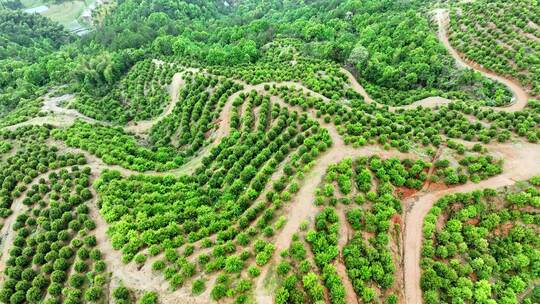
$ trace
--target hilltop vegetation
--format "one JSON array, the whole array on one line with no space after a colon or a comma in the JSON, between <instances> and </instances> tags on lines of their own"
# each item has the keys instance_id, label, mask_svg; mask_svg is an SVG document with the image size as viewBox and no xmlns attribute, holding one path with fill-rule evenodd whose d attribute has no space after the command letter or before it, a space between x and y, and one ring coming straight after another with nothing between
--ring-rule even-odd
<instances>
[{"instance_id":1,"label":"hilltop vegetation","mask_svg":"<svg viewBox=\"0 0 540 304\"><path fill-rule=\"evenodd\" d=\"M412 0L218 1L124 0L101 12L95 31L76 38L48 19L16 10L15 2L1 5L0 16L0 303L172 303L203 302L300 304L305 303L537 303L540 297L537 238L540 156L540 101L528 98L537 95L537 4L529 1L491 1L460 2Z\"/></svg>"}]
</instances>

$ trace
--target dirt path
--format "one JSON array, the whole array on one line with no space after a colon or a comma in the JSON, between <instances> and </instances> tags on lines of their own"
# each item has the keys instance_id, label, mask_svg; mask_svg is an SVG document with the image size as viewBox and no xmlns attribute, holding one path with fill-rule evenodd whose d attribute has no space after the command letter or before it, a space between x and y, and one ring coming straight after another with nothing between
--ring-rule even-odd
<instances>
[{"instance_id":1,"label":"dirt path","mask_svg":"<svg viewBox=\"0 0 540 304\"><path fill-rule=\"evenodd\" d=\"M44 98L43 105L41 111L49 114L42 117L36 117L20 123L5 127L9 130L14 130L20 127L30 125L41 125L48 124L57 127L69 127L78 119L82 120L89 123L111 125L110 123L94 119L84 115L76 110L63 107L58 104L74 99L74 95L68 94L60 96L51 97L48 93ZM171 97L171 101L159 116L151 120L135 122L129 122L124 128L125 131L137 134L144 134L148 132L152 126L160 121L165 117L172 113L178 101L179 90L184 86L185 82L182 75L187 72L200 72L195 68L185 68L184 71L175 74L168 89Z\"/></svg>"},{"instance_id":2,"label":"dirt path","mask_svg":"<svg viewBox=\"0 0 540 304\"><path fill-rule=\"evenodd\" d=\"M97 123L98 121L92 118L86 116L73 109L69 109L59 106L60 103L65 102L74 98L72 94L51 97L50 93L44 96L44 100L41 111L48 114L45 116L41 116L35 117L23 122L5 127L5 129L13 131L19 127L31 125L41 125L48 124L57 127L66 127L72 125L77 118L90 123Z\"/></svg>"},{"instance_id":3,"label":"dirt path","mask_svg":"<svg viewBox=\"0 0 540 304\"><path fill-rule=\"evenodd\" d=\"M419 106L430 108L435 108L442 105L448 104L450 101L449 99L437 96L432 96L416 101L411 104L404 106L388 106L389 112L395 112L398 110L402 109L404 110L413 109ZM387 106L377 102L372 99L363 87L357 80L352 73L344 68L341 68L341 72L346 75L352 88L358 93L362 96L367 103L374 103L381 106Z\"/></svg>"},{"instance_id":4,"label":"dirt path","mask_svg":"<svg viewBox=\"0 0 540 304\"><path fill-rule=\"evenodd\" d=\"M485 188L496 188L513 185L516 180L526 180L540 173L538 162L540 155L540 146L527 143L519 143L517 144L500 144L488 145L489 151L501 154L505 161L503 174L475 184L470 182L464 185L426 194L424 193L410 199L406 204L404 243L404 278L406 303L422 303L422 292L420 286L421 271L420 264L420 259L423 234L422 236L423 219L439 198L450 193L465 192ZM436 10L436 16L439 26L439 38L454 58L459 66L475 69L487 77L505 84L514 93L515 103L508 107L491 109L510 112L522 110L526 106L529 96L522 87L514 81L496 75L475 64L464 61L456 50L449 43L447 32L447 28L449 21L448 10Z\"/></svg>"},{"instance_id":5,"label":"dirt path","mask_svg":"<svg viewBox=\"0 0 540 304\"><path fill-rule=\"evenodd\" d=\"M179 97L179 90L184 86L185 82L182 76L183 72L179 72L174 74L173 78L168 90L171 98L171 101L160 115L151 120L140 121L136 122L129 122L124 129L126 132L130 132L138 134L147 133L151 128L154 125L160 121L167 116L171 114L175 107L178 101Z\"/></svg>"},{"instance_id":6,"label":"dirt path","mask_svg":"<svg viewBox=\"0 0 540 304\"><path fill-rule=\"evenodd\" d=\"M488 148L493 152L502 154L505 160L504 169L502 174L475 184L470 182L464 185L426 194L424 193L405 202L406 209L405 220L404 245L404 276L406 303L422 303L422 292L420 286L421 271L420 266L420 260L422 241L423 237L422 233L423 219L439 198L451 193L466 192L486 188L498 188L513 185L516 181L528 179L536 175L540 174L540 167L537 160L540 159L540 146L527 143L518 143L516 144L503 144L489 145Z\"/></svg>"},{"instance_id":7,"label":"dirt path","mask_svg":"<svg viewBox=\"0 0 540 304\"><path fill-rule=\"evenodd\" d=\"M195 298L190 295L186 290L182 288L172 293L168 288L168 284L163 277L152 272L150 263L146 263L145 266L139 269L135 263L123 264L121 251L116 250L112 247L111 242L106 233L108 225L99 213L96 203L98 195L92 187L91 189L94 198L88 205L90 210L89 214L96 223L96 229L91 232L96 236L99 249L103 253L103 258L107 265L108 269L111 273L111 287L113 288L122 284L133 290L142 291L154 291L158 292L161 303L178 303L201 304L212 303L208 293Z\"/></svg>"},{"instance_id":8,"label":"dirt path","mask_svg":"<svg viewBox=\"0 0 540 304\"><path fill-rule=\"evenodd\" d=\"M483 107L497 111L514 112L522 110L526 107L528 101L531 97L521 86L517 81L505 78L492 72L473 62L464 61L459 53L451 46L448 37L447 29L449 21L448 11L445 9L435 10L435 16L439 26L438 37L448 51L456 61L456 64L460 67L473 69L479 72L486 77L501 83L508 87L514 96L512 105L505 107ZM438 96L432 96L416 101L409 105L403 106L388 107L390 112L394 112L401 109L408 110L420 106L428 108L435 108L442 105L448 104L452 100ZM341 72L346 75L352 88L363 97L367 103L376 103L381 106L386 105L378 103L372 99L363 87L357 80L352 73L344 68L341 68Z\"/></svg>"},{"instance_id":9,"label":"dirt path","mask_svg":"<svg viewBox=\"0 0 540 304\"><path fill-rule=\"evenodd\" d=\"M530 144L522 144L522 146L504 145L488 146L494 151L502 154L506 157L505 174L477 184L468 184L442 191L427 194L407 202L408 211L405 216L405 263L404 268L406 303L421 303L422 295L419 285L420 275L419 260L422 237L422 220L438 197L453 192L468 191L485 187L495 187L509 185L514 182L512 178L525 179L539 173L535 168L540 155L540 149ZM354 158L362 156L378 155L383 158L395 157L402 158L419 158L411 153L400 153L396 151L386 151L376 146L365 147L358 149L345 145L335 126L316 118L313 111L308 111L309 115L327 129L333 141L333 146L319 156L302 182L302 186L285 210L288 216L286 224L275 238L276 252L274 259L280 251L289 247L292 235L298 231L301 222L305 220L312 221L319 209L313 204L316 189L320 184L328 166L348 157ZM162 278L130 268L131 266L122 265L120 253L112 249L105 232L107 227L94 204L92 214L98 225L95 233L103 247L110 269L114 269L115 276L123 281L129 287L149 289L158 291L163 294L162 301L173 303L181 299L183 303L206 303L206 301L186 296L186 291L169 292ZM220 112L217 129L212 134L212 142L187 164L177 169L165 172L144 172L144 174L166 175L192 172L209 149L230 133L230 118L233 100L243 92L248 94L251 90L264 91L264 85L286 86L301 90L306 94L327 100L324 96L310 90L297 82L269 82L257 85L246 85L244 89L230 96ZM86 157L95 177L104 169L116 169L126 176L143 173L105 164L102 160L80 149L69 148L61 145L62 151L83 153ZM139 127L147 131L153 124L172 112L177 101L178 92L183 83L180 75L176 74L171 87L172 101L161 116ZM92 120L75 111L62 108L57 105L65 96L45 102L44 107L56 115L62 115L74 120L78 118ZM273 296L263 289L262 280L270 267L265 267L257 282L256 297L259 303L271 303ZM394 111L399 108L412 108L420 105L433 107L449 101L436 97L430 97L407 106L390 108ZM373 101L349 71L343 70L348 76L353 88L369 102ZM299 107L292 107L274 96L271 101L303 113ZM525 106L519 102L511 107L501 109L507 111L512 111L517 105ZM4 267L6 254L2 254L0 267ZM12 228L10 222L1 231ZM7 219L13 221L16 216L12 215ZM352 287L346 285L349 294ZM13 210L18 210L15 201ZM41 118L40 124L47 118ZM7 238L4 244L10 244ZM55 142L54 144L60 145L64 143Z\"/></svg>"},{"instance_id":10,"label":"dirt path","mask_svg":"<svg viewBox=\"0 0 540 304\"><path fill-rule=\"evenodd\" d=\"M274 240L275 250L274 260L279 253L290 246L292 235L298 232L301 223L307 220L312 223L319 209L314 205L316 189L320 185L329 165L334 164L345 158L355 158L363 156L367 156L378 155L383 158L396 157L403 159L406 158L415 158L418 156L411 153L402 153L395 151L386 151L376 146L372 146L356 149L346 145L333 124L327 124L321 119L315 117L309 110L308 112L311 118L318 121L320 125L328 130L333 142L333 146L319 156L315 161L313 166L306 175L298 192L287 206L285 212L287 215L287 221L284 227L279 231ZM255 296L258 304L271 304L273 297L264 287L264 278L267 276L270 266L275 263L269 262L263 269L256 283ZM290 106L279 99L273 96L272 101L293 110L300 110L300 108ZM347 290L348 295L354 294L354 290Z\"/></svg>"},{"instance_id":11,"label":"dirt path","mask_svg":"<svg viewBox=\"0 0 540 304\"><path fill-rule=\"evenodd\" d=\"M195 298L191 296L187 290L182 289L172 292L168 290L168 283L160 276L155 275L152 271L150 265L139 270L134 263L126 264L122 264L122 256L121 252L113 249L112 244L106 233L108 225L99 213L96 203L98 195L93 187L89 187L94 197L91 201L86 203L89 207L89 214L96 224L96 228L91 233L95 235L97 240L98 246L102 253L107 266L108 271L111 272L111 288L119 286L120 282L131 289L146 291L155 291L159 292L162 303L176 303L201 304L211 303L209 292ZM18 215L23 213L29 208L22 203L26 195L27 191L34 185L39 183L40 179L48 177L51 173L60 171L67 168L60 168L39 175L26 185L27 190L23 191L19 197L13 200L11 208L13 212L5 221L0 232L0 281L3 281L6 262L16 234L13 230L13 225ZM92 182L97 178L102 170L111 168L99 159L85 153L89 164L82 167L90 167L92 171ZM72 152L80 152L73 149L65 147L63 151L67 153ZM124 171L122 174L127 174L132 173Z\"/></svg>"},{"instance_id":12,"label":"dirt path","mask_svg":"<svg viewBox=\"0 0 540 304\"><path fill-rule=\"evenodd\" d=\"M440 40L455 60L459 67L467 67L478 71L486 77L501 83L508 87L508 88L514 95L513 102L510 106L498 108L493 107L494 110L498 110L510 112L519 111L526 107L528 101L531 97L518 82L498 75L478 64L464 59L462 57L451 45L448 38L448 34L449 14L447 9L437 9L435 12L435 17L438 23L439 28L438 32L438 36Z\"/></svg>"},{"instance_id":13,"label":"dirt path","mask_svg":"<svg viewBox=\"0 0 540 304\"><path fill-rule=\"evenodd\" d=\"M343 283L345 290L345 302L348 304L358 304L358 297L354 289L354 287L347 273L346 267L344 263L343 254L343 249L352 238L354 232L347 219L346 214L347 208L343 204L339 204L336 208L336 213L338 214L340 225L338 243L339 255L338 259L335 260L334 265L336 267L337 273L340 277Z\"/></svg>"},{"instance_id":14,"label":"dirt path","mask_svg":"<svg viewBox=\"0 0 540 304\"><path fill-rule=\"evenodd\" d=\"M87 121L92 122L96 122L96 120L92 118L86 116L73 109L70 109L59 106L59 104L72 100L74 97L74 95L70 94L60 96L50 97L50 95L45 96L42 108L42 112L50 112L54 114L61 115L65 115L75 117Z\"/></svg>"},{"instance_id":15,"label":"dirt path","mask_svg":"<svg viewBox=\"0 0 540 304\"><path fill-rule=\"evenodd\" d=\"M179 100L179 94L180 90L184 87L185 83L184 74L189 73L197 73L201 71L196 68L183 67L182 69L183 71L175 73L172 79L171 83L168 87L171 102L168 104L160 115L150 120L147 120L135 122L132 121L127 124L124 129L126 132L130 132L138 134L144 134L148 133L152 126L156 124L166 117L172 113L177 104ZM152 61L157 65L163 65L164 62L157 60Z\"/></svg>"}]
</instances>

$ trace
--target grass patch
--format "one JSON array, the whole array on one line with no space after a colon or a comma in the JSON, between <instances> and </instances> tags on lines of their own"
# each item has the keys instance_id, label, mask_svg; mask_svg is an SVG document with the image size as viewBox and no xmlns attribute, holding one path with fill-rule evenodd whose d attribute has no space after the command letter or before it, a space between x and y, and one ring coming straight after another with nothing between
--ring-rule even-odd
<instances>
[{"instance_id":1,"label":"grass patch","mask_svg":"<svg viewBox=\"0 0 540 304\"><path fill-rule=\"evenodd\" d=\"M43 13L43 15L61 24L66 27L80 16L84 10L86 6L85 2L81 1L75 1L71 2L63 2L65 3L51 5L47 11Z\"/></svg>"}]
</instances>

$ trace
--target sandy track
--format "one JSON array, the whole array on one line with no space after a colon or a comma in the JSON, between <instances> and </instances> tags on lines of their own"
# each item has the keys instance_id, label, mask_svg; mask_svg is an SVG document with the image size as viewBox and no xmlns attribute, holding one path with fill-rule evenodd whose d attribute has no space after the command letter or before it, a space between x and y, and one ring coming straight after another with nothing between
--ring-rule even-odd
<instances>
[{"instance_id":1,"label":"sandy track","mask_svg":"<svg viewBox=\"0 0 540 304\"><path fill-rule=\"evenodd\" d=\"M439 198L451 193L471 191L484 188L496 188L513 185L516 180L526 180L540 173L538 162L540 155L540 146L527 143L519 144L501 144L487 145L491 152L502 154L505 162L502 174L476 184L470 183L441 191L434 192L411 198L406 204L404 243L404 273L405 295L407 303L422 303L422 292L420 286L421 270L420 266L421 250L423 235L422 236L423 219ZM521 86L515 82L494 74L476 64L464 61L456 50L450 44L448 39L447 30L449 19L448 11L442 9L435 12L439 27L438 36L449 52L455 59L459 66L475 69L487 77L500 82L507 86L514 93L515 103L508 107L496 108L490 108L495 110L511 112L522 110L526 106L529 96Z\"/></svg>"},{"instance_id":2,"label":"sandy track","mask_svg":"<svg viewBox=\"0 0 540 304\"><path fill-rule=\"evenodd\" d=\"M73 94L68 94L60 96L51 97L50 94L44 95L44 100L41 111L48 114L45 116L41 116L35 117L23 122L9 126L6 126L5 129L10 130L14 130L19 127L31 125L42 125L47 124L56 127L66 127L72 125L76 119L79 119L91 123L97 123L98 121L92 118L86 116L73 109L69 109L59 106L59 103L65 102L74 98Z\"/></svg>"},{"instance_id":3,"label":"sandy track","mask_svg":"<svg viewBox=\"0 0 540 304\"><path fill-rule=\"evenodd\" d=\"M352 282L348 276L346 267L344 263L343 254L343 249L353 237L354 231L347 220L346 213L347 210L345 206L340 203L336 208L336 213L338 214L340 225L338 243L338 248L340 253L338 258L334 262L337 272L341 279L343 283L345 290L345 302L348 304L358 304L358 297L354 289Z\"/></svg>"},{"instance_id":4,"label":"sandy track","mask_svg":"<svg viewBox=\"0 0 540 304\"><path fill-rule=\"evenodd\" d=\"M415 109L420 106L427 108L435 108L449 103L452 100L438 96L431 96L414 102L408 105L402 106L388 106L388 110L391 112L395 112L400 109L405 110ZM372 99L363 87L357 80L352 73L344 68L341 68L341 72L346 75L350 84L353 89L362 96L367 103L374 103L383 107L387 106L377 102Z\"/></svg>"},{"instance_id":5,"label":"sandy track","mask_svg":"<svg viewBox=\"0 0 540 304\"><path fill-rule=\"evenodd\" d=\"M514 112L522 110L526 107L528 101L531 97L517 81L500 76L488 70L476 63L464 60L456 50L451 45L448 38L448 34L447 30L449 21L449 15L447 9L439 9L435 11L435 17L438 23L438 37L451 55L456 61L458 67L474 69L486 77L501 83L507 87L512 93L514 97L514 101L510 106L504 107L482 107L488 109L492 109L496 111ZM452 100L438 96L432 96L416 101L409 105L403 106L388 106L389 111L394 112L401 109L406 110L415 108L419 106L429 108L435 108L449 103ZM357 80L352 73L344 68L341 68L341 72L346 75L352 88L364 98L367 103L376 103L382 106L386 105L378 103L372 99L363 87Z\"/></svg>"},{"instance_id":6,"label":"sandy track","mask_svg":"<svg viewBox=\"0 0 540 304\"><path fill-rule=\"evenodd\" d=\"M427 194L407 203L409 210L406 215L405 234L405 265L404 269L406 298L408 303L421 303L419 258L422 236L422 220L437 198L452 192L467 191L484 187L494 187L508 185L513 183L512 177L528 178L533 175L539 154L538 149L531 145L524 147L501 146L499 150L509 158L505 167L506 172L501 176L476 184L468 184L448 190ZM313 203L316 189L330 164L336 163L344 158L377 155L383 157L416 158L416 155L385 151L377 147L367 147L356 149L345 145L335 126L316 119L330 132L334 145L319 156L314 166L306 176L301 188L287 208L288 219L286 224L276 237L276 253L289 247L292 235L297 232L300 224L305 219L312 220L318 211ZM248 93L252 90L263 91L265 85L287 86L302 90L306 94L327 100L323 95L314 92L297 82L269 82L257 85L246 85L244 89L229 97L220 114L217 128L212 137L212 143L201 151L197 157L181 168L165 172L143 172L147 174L156 174L163 175L170 174L189 173L212 146L217 144L230 133L230 117L233 100L243 92ZM167 292L164 284L157 281L141 285L135 278L141 274L118 264L120 260L119 253L110 248L110 242L102 241L105 246L104 251L111 253L108 260L115 270L119 268L118 277L124 278L127 286L153 288L163 293L168 302L203 303L193 298L186 298L185 292ZM141 173L120 167L104 164L102 160L82 150L63 147L68 151L84 153L95 175L105 169L115 169L127 176ZM178 91L182 83L181 77L176 74L171 87L172 101L161 116L147 123L142 122L142 129L147 130L156 122L172 112L177 101ZM57 99L43 106L58 116L64 116L73 121L78 118L91 122L95 121L75 111L62 108L57 105L61 100ZM448 100L438 97L430 97L403 107L390 107L391 112L403 108L413 108L419 106L433 107L448 103ZM373 101L351 73L343 69L342 71L347 75L354 90L363 96L368 103ZM95 208L93 216L99 223L97 233L101 240L106 240L105 230L107 226ZM272 303L272 296L264 293L263 288L256 288L258 303ZM501 108L504 112L522 109L525 105L522 99L511 107ZM269 267L265 267L256 287L262 287L261 281ZM44 117L35 122L42 123L48 118ZM294 108L278 100L282 106ZM353 287L346 284L347 292ZM444 26L443 19L439 19L440 25ZM447 33L444 28L441 33ZM301 113L301 108L295 108ZM16 128L19 124L11 127Z\"/></svg>"},{"instance_id":7,"label":"sandy track","mask_svg":"<svg viewBox=\"0 0 540 304\"><path fill-rule=\"evenodd\" d=\"M184 86L185 82L182 76L183 73L175 73L172 79L170 86L169 91L171 98L171 102L167 104L167 105L163 112L158 116L151 120L147 120L135 122L129 122L124 129L127 132L138 133L147 133L151 127L160 121L167 116L171 114L175 107L178 101L179 97L179 92L180 88Z\"/></svg>"},{"instance_id":8,"label":"sandy track","mask_svg":"<svg viewBox=\"0 0 540 304\"><path fill-rule=\"evenodd\" d=\"M461 55L452 47L449 41L448 36L449 12L445 9L439 9L435 11L439 29L438 34L439 40L441 41L448 51L456 61L457 65L463 67L468 67L478 71L486 77L501 83L508 87L508 89L514 94L514 103L507 107L497 108L493 107L494 110L498 110L510 112L513 112L521 110L526 107L528 101L531 97L517 81L503 77L490 71L477 63L463 59Z\"/></svg>"},{"instance_id":9,"label":"sandy track","mask_svg":"<svg viewBox=\"0 0 540 304\"><path fill-rule=\"evenodd\" d=\"M316 189L321 183L324 176L329 165L334 164L345 158L357 158L363 156L370 156L377 155L383 158L396 157L401 159L410 158L417 158L418 156L411 153L402 153L395 151L386 151L375 146L372 146L356 149L346 145L333 124L327 124L323 120L318 118L310 111L307 111L311 118L318 121L321 126L328 130L334 144L316 159L314 165L306 175L298 192L287 206L284 213L287 214L287 221L284 227L279 232L274 239L274 243L276 247L273 261L275 262L276 257L283 250L288 248L291 243L292 235L298 232L301 223L306 220L312 223L320 208L314 205ZM262 304L272 303L273 297L264 287L264 278L267 276L270 266L273 262L269 262L263 269L256 283L256 295L257 303ZM285 103L278 98L272 97L272 102L277 103L292 110L302 111L299 107L293 107ZM346 294L351 297L355 294L351 284L343 284L346 288ZM347 223L341 223L342 226Z\"/></svg>"},{"instance_id":10,"label":"sandy track","mask_svg":"<svg viewBox=\"0 0 540 304\"><path fill-rule=\"evenodd\" d=\"M185 288L181 288L173 292L168 289L168 284L162 276L152 272L150 263L146 263L140 270L135 263L126 264L122 263L122 256L121 252L114 249L109 238L106 233L107 228L107 224L104 219L100 216L96 203L98 195L92 187L94 199L88 204L91 218L96 222L96 229L92 232L96 237L99 248L107 265L108 269L111 273L111 285L113 288L121 284L137 291L155 291L159 293L161 303L173 303L202 304L211 303L208 292L196 298L191 296Z\"/></svg>"},{"instance_id":11,"label":"sandy track","mask_svg":"<svg viewBox=\"0 0 540 304\"><path fill-rule=\"evenodd\" d=\"M59 106L60 103L66 102L73 99L75 95L69 94L53 97L51 97L48 95L46 96L43 104L42 111L46 112L50 112L54 114L70 116L74 117L90 122L97 122L97 120L86 116L73 109L69 109Z\"/></svg>"},{"instance_id":12,"label":"sandy track","mask_svg":"<svg viewBox=\"0 0 540 304\"><path fill-rule=\"evenodd\" d=\"M126 132L130 132L138 134L143 134L148 133L152 126L158 123L173 112L179 100L179 94L180 90L184 87L185 83L184 74L189 73L196 73L200 72L198 68L187 68L183 68L182 67L183 71L174 74L171 83L168 87L171 103L170 101L160 115L150 120L146 120L135 122L132 121L128 123L124 129ZM157 65L165 64L161 61L157 61L157 60L153 62Z\"/></svg>"},{"instance_id":13,"label":"sandy track","mask_svg":"<svg viewBox=\"0 0 540 304\"><path fill-rule=\"evenodd\" d=\"M434 109L449 104L453 100L439 96L430 96L416 101L408 105L400 106L388 106L388 110L391 112L395 112L399 110L411 110L420 107ZM523 89L518 86L517 91L514 90L516 84L510 80L512 87L509 87L515 96L520 96L519 100L511 105L506 107L493 107L483 106L480 108L491 109L495 111L514 112L523 110L527 104L528 99L528 95L524 96L523 94L527 94ZM341 71L347 76L352 88L361 95L362 95L367 103L374 103L382 107L387 106L373 100L359 83L351 72L341 67ZM488 77L496 80L500 78L502 83L508 86L507 83L501 80L505 79L499 76ZM486 76L488 75L475 67L476 71L477 70Z\"/></svg>"},{"instance_id":14,"label":"sandy track","mask_svg":"<svg viewBox=\"0 0 540 304\"><path fill-rule=\"evenodd\" d=\"M460 192L466 192L486 188L498 188L513 185L516 181L528 179L536 175L540 174L540 167L537 160L540 159L540 146L527 143L519 143L517 144L498 144L489 146L490 151L501 154L505 160L504 169L502 174L475 184L470 182L464 185L426 194L422 192L421 196L413 197L405 203L406 208L405 221L404 244L404 272L405 294L407 303L422 303L422 292L420 288L420 281L421 275L420 262L421 248L423 236L422 234L423 220L438 199L448 194Z\"/></svg>"}]
</instances>

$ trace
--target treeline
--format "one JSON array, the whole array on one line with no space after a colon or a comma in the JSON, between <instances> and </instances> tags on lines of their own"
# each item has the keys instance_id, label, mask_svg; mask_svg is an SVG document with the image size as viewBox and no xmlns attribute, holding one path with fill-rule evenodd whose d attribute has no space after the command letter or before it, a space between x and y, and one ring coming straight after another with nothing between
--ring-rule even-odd
<instances>
[{"instance_id":1,"label":"treeline","mask_svg":"<svg viewBox=\"0 0 540 304\"><path fill-rule=\"evenodd\" d=\"M28 14L21 11L16 11L0 9L0 61L7 58L29 60L33 60L49 52L58 49L61 45L73 40L73 37L58 24L53 22L49 19L38 14Z\"/></svg>"}]
</instances>

